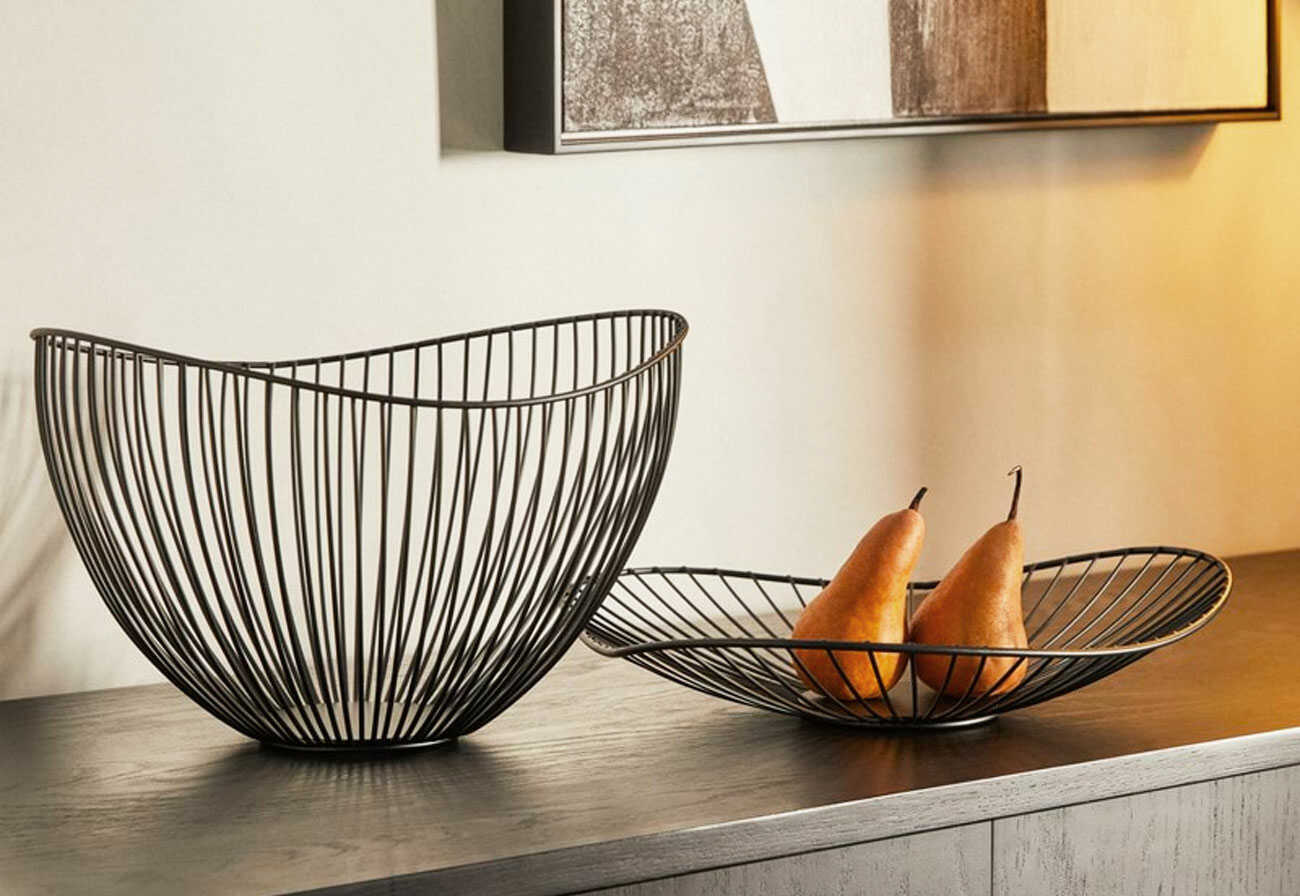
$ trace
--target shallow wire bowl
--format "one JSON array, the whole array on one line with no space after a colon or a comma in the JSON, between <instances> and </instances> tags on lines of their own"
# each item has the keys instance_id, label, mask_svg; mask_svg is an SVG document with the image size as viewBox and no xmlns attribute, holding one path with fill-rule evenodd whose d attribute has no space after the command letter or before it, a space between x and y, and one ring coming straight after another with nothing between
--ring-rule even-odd
<instances>
[{"instance_id":1,"label":"shallow wire bowl","mask_svg":"<svg viewBox=\"0 0 1300 896\"><path fill-rule=\"evenodd\" d=\"M800 610L826 585L828 580L698 568L654 568L625 570L588 626L583 641L602 655L620 657L697 691L749 706L837 724L870 728L938 728L978 724L1084 687L1204 627L1226 602L1232 574L1222 560L1196 550L1164 547L1135 547L1079 555L1027 565L1024 569L1023 604L1030 649L1001 649L792 639L790 635ZM869 699L837 699L824 687L805 684L795 651L826 650L837 670L846 654L866 652L883 696ZM964 692L943 696L918 679L912 661L897 684L885 692L877 660L902 652L912 657L923 654L947 658L947 681L970 680ZM981 687L983 667L994 656L1015 660L1003 675ZM909 613L938 582L920 582L909 585ZM841 672L847 692L861 696ZM1012 678L1024 669L1024 680L1012 685ZM968 673L954 677L960 661Z\"/></svg>"},{"instance_id":2,"label":"shallow wire bowl","mask_svg":"<svg viewBox=\"0 0 1300 896\"><path fill-rule=\"evenodd\" d=\"M497 716L534 685L576 639L632 550L657 493L670 449L677 412L684 319L669 311L629 311L551 320L330 357L277 362L212 362L59 329L34 331L37 411L46 464L68 528L102 597L123 630L163 674L209 713L248 736L279 747L329 750L377 750L429 745L471 732Z\"/></svg>"}]
</instances>

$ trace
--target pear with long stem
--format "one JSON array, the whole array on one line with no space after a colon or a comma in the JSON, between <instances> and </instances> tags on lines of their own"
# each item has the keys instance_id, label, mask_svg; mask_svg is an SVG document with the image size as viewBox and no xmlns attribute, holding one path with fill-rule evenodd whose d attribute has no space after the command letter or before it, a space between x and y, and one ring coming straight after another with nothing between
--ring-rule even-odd
<instances>
[{"instance_id":1,"label":"pear with long stem","mask_svg":"<svg viewBox=\"0 0 1300 896\"><path fill-rule=\"evenodd\" d=\"M1021 601L1023 577L1023 535L1017 516L1024 471L1018 466L1008 473L1016 478L1008 518L992 527L966 551L959 561L917 608L910 622L910 641L919 644L951 646L1024 649L1028 646ZM1025 678L1027 660L1009 656L952 656L920 652L913 657L915 674L930 687L948 697L978 699L1008 692Z\"/></svg>"},{"instance_id":2,"label":"pear with long stem","mask_svg":"<svg viewBox=\"0 0 1300 896\"><path fill-rule=\"evenodd\" d=\"M918 509L927 489L922 487L907 508L881 518L862 538L830 583L802 612L791 634L796 639L901 643L906 639L908 583L925 538L925 522ZM906 667L907 654L861 650L796 649L794 653L798 675L811 688L841 701L865 700L880 697L900 679Z\"/></svg>"}]
</instances>

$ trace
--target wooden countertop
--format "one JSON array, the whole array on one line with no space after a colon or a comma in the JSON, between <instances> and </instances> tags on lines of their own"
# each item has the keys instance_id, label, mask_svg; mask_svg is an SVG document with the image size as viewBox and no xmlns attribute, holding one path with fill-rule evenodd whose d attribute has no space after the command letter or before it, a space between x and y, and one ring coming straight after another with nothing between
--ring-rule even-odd
<instances>
[{"instance_id":1,"label":"wooden countertop","mask_svg":"<svg viewBox=\"0 0 1300 896\"><path fill-rule=\"evenodd\" d=\"M1300 551L1230 560L1237 583L1225 610L1206 630L1087 689L977 729L940 734L874 735L824 727L723 703L674 686L625 662L602 659L579 645L545 681L496 722L452 748L371 762L307 758L266 750L219 724L166 685L0 703L0 892L188 893L279 892L331 888L340 893L567 892L885 837L1300 762Z\"/></svg>"}]
</instances>

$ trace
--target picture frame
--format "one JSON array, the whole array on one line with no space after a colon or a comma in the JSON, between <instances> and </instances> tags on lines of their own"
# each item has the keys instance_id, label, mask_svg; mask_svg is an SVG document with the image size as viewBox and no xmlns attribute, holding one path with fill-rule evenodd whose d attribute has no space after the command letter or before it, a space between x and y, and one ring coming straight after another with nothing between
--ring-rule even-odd
<instances>
[{"instance_id":1,"label":"picture frame","mask_svg":"<svg viewBox=\"0 0 1300 896\"><path fill-rule=\"evenodd\" d=\"M690 0L665 5L661 0L504 0L505 149L549 154L689 146L1009 130L1278 120L1282 116L1278 0L1254 0L1261 8L1247 16L1215 17L1215 8L1239 0L1197 0L1174 11L1158 0L987 0L987 21L973 23L963 0L835 0L830 4L789 4L789 0ZM1097 47L1108 31L1150 54ZM1067 36L1079 20L1090 38L1074 48ZM1143 12L1090 21L1113 7ZM949 27L950 47L934 37L936 21ZM1202 50L1225 53L1222 61L1207 62ZM1125 60L1133 60L1137 78L1124 70Z\"/></svg>"}]
</instances>

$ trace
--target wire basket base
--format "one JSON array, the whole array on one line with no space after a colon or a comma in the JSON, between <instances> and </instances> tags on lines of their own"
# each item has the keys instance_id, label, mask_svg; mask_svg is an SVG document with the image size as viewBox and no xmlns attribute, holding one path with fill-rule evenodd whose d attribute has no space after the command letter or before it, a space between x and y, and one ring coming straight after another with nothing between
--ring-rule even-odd
<instances>
[{"instance_id":1,"label":"wire basket base","mask_svg":"<svg viewBox=\"0 0 1300 896\"><path fill-rule=\"evenodd\" d=\"M258 738L260 743L278 750L313 753L374 754L423 749L453 743L462 732L450 731L437 724L430 714L430 709L414 701L379 701L317 702L275 711L276 727L287 735Z\"/></svg>"},{"instance_id":2,"label":"wire basket base","mask_svg":"<svg viewBox=\"0 0 1300 896\"><path fill-rule=\"evenodd\" d=\"M883 722L866 719L859 721L839 720L830 720L825 717L811 714L801 714L801 718L824 725L860 731L892 731L939 732L983 726L998 720L998 714L993 714L968 718L936 721L930 720Z\"/></svg>"},{"instance_id":3,"label":"wire basket base","mask_svg":"<svg viewBox=\"0 0 1300 896\"><path fill-rule=\"evenodd\" d=\"M309 754L320 757L351 758L408 753L455 745L459 739L455 737L444 738L414 743L376 744L363 742L322 745L297 745L264 740L259 742L264 748L298 754Z\"/></svg>"},{"instance_id":4,"label":"wire basket base","mask_svg":"<svg viewBox=\"0 0 1300 896\"><path fill-rule=\"evenodd\" d=\"M961 712L961 702L937 695L927 687L919 686L915 697L906 688L894 689L888 701L878 698L861 701L841 701L806 689L803 694L808 711L796 713L802 718L829 723L835 726L859 730L868 729L897 731L918 730L948 730L982 725L996 720L998 714Z\"/></svg>"}]
</instances>

